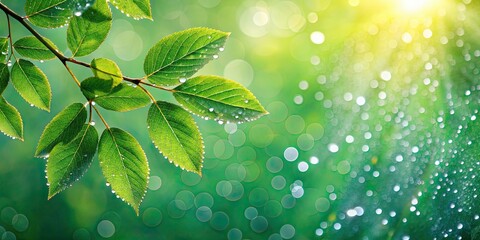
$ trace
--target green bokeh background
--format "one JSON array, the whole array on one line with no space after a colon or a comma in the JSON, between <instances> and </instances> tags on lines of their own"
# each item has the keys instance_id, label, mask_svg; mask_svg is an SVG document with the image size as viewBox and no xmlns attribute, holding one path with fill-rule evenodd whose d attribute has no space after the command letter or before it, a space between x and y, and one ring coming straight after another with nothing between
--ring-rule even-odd
<instances>
[{"instance_id":1,"label":"green bokeh background","mask_svg":"<svg viewBox=\"0 0 480 240\"><path fill-rule=\"evenodd\" d=\"M103 111L110 125L123 128L137 138L147 154L151 170L150 185L138 217L133 209L115 197L105 183L97 159L85 176L72 187L48 201L45 174L45 160L32 157L43 127L63 108L73 102L86 102L59 60L37 63L49 78L53 93L51 113L43 112L26 104L10 85L4 94L5 98L19 109L24 120L25 142L14 141L5 136L0 136L0 239L273 239L471 239L479 217L477 171L479 167L478 124L479 89L479 49L478 2L466 0L418 1L426 4L420 9L402 8L407 1L357 0L267 0L263 1L177 0L152 0L154 21L128 19L115 8L113 27L108 38L98 51L80 59L88 62L95 57L106 57L116 61L126 76L139 77L143 75L143 58L150 47L167 34L192 27L203 26L232 32L224 52L200 73L222 75L240 82L251 90L271 114L256 121L239 125L231 124L222 125L196 118L205 141L206 150L203 177L177 169L157 152L146 132L146 109L123 113ZM38 29L68 55L65 28L50 30ZM3 0L3 3L22 14L24 1ZM13 37L17 39L29 33L13 21ZM72 66L81 80L92 74L87 68ZM7 36L6 18L0 15L0 35ZM154 96L174 102L170 94L155 91ZM95 119L98 132L104 130L99 119Z\"/></svg>"}]
</instances>

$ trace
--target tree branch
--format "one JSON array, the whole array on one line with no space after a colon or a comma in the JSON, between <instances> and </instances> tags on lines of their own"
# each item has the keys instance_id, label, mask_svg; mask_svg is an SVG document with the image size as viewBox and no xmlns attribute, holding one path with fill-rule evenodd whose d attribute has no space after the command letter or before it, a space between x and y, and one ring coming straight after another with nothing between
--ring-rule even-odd
<instances>
[{"instance_id":1,"label":"tree branch","mask_svg":"<svg viewBox=\"0 0 480 240\"><path fill-rule=\"evenodd\" d=\"M7 16L10 16L16 20L21 24L32 34L44 45L66 66L65 62L70 62L84 67L91 68L91 65L87 63L79 61L73 58L69 58L65 56L56 49L51 45L34 29L28 23L25 19L26 19L15 12L2 3L0 1L0 9L4 11ZM142 78L134 78L123 76L123 80L130 82L137 85L143 83ZM78 80L75 81L78 82ZM12 50L13 52L13 47Z\"/></svg>"}]
</instances>

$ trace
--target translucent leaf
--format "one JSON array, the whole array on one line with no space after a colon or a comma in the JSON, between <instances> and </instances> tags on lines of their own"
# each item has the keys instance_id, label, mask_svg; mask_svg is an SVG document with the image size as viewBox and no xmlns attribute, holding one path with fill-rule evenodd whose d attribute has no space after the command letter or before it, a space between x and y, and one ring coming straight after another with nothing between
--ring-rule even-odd
<instances>
[{"instance_id":1,"label":"translucent leaf","mask_svg":"<svg viewBox=\"0 0 480 240\"><path fill-rule=\"evenodd\" d=\"M84 105L80 103L74 103L63 110L59 113L48 123L43 132L40 138L36 151L35 156L38 157L45 157L57 144L62 143L67 143L71 141L81 130L87 118L87 112Z\"/></svg>"},{"instance_id":2,"label":"translucent leaf","mask_svg":"<svg viewBox=\"0 0 480 240\"><path fill-rule=\"evenodd\" d=\"M33 24L40 27L49 28L53 28L60 27L66 25L75 11L75 15L81 14L85 10L89 7L94 0L44 0L40 1L36 0L27 0L25 4L25 12L29 21Z\"/></svg>"},{"instance_id":3,"label":"translucent leaf","mask_svg":"<svg viewBox=\"0 0 480 240\"><path fill-rule=\"evenodd\" d=\"M37 107L43 110L49 111L50 107L51 97L51 90L47 78L43 72L31 62L23 59L19 59L13 66L11 73L11 79L14 87L26 101L32 105Z\"/></svg>"},{"instance_id":4,"label":"translucent leaf","mask_svg":"<svg viewBox=\"0 0 480 240\"><path fill-rule=\"evenodd\" d=\"M93 100L97 97L105 95L111 92L112 90L111 86L111 82L106 81L102 79L100 79L96 77L90 77L81 82L81 90L85 97L89 100Z\"/></svg>"},{"instance_id":5,"label":"translucent leaf","mask_svg":"<svg viewBox=\"0 0 480 240\"><path fill-rule=\"evenodd\" d=\"M165 86L174 86L181 83L194 74L220 52L224 45L229 33L222 32L217 30L205 28L194 28L172 34L162 39L150 49L145 59L144 66L144 70L149 81L155 84Z\"/></svg>"},{"instance_id":6,"label":"translucent leaf","mask_svg":"<svg viewBox=\"0 0 480 240\"><path fill-rule=\"evenodd\" d=\"M74 15L71 20L67 32L67 43L70 50L71 50L74 57L85 56L95 51L103 42L107 36L111 28L112 22L112 15L109 7L105 0L97 0L94 5L84 12L82 14Z\"/></svg>"},{"instance_id":7,"label":"translucent leaf","mask_svg":"<svg viewBox=\"0 0 480 240\"><path fill-rule=\"evenodd\" d=\"M17 109L11 105L2 97L0 97L0 131L4 133L4 134L13 138L17 138L23 142L23 124L21 116Z\"/></svg>"},{"instance_id":8,"label":"translucent leaf","mask_svg":"<svg viewBox=\"0 0 480 240\"><path fill-rule=\"evenodd\" d=\"M152 19L151 9L150 4L150 0L114 0L116 1L111 1L111 4L115 6L117 8L123 13L129 17L132 17L136 19Z\"/></svg>"},{"instance_id":9,"label":"translucent leaf","mask_svg":"<svg viewBox=\"0 0 480 240\"><path fill-rule=\"evenodd\" d=\"M91 164L97 148L98 138L98 134L96 130L93 126L87 124L83 126L80 132L71 142L58 144L52 150L48 159L46 168L49 187L49 193L48 195L49 199L58 193L64 190L70 186L76 181L80 179L87 171Z\"/></svg>"},{"instance_id":10,"label":"translucent leaf","mask_svg":"<svg viewBox=\"0 0 480 240\"><path fill-rule=\"evenodd\" d=\"M140 145L134 137L128 133L120 129L115 128L111 128L105 130L100 138L98 156L103 173L107 181L111 186L115 194L133 207L138 214L140 205L146 192L149 172L148 162L145 154Z\"/></svg>"},{"instance_id":11,"label":"translucent leaf","mask_svg":"<svg viewBox=\"0 0 480 240\"><path fill-rule=\"evenodd\" d=\"M87 98L94 101L99 105L108 110L123 112L129 111L143 107L147 105L151 102L147 94L140 89L135 86L131 86L125 83L122 83L114 88L113 90L109 91L109 84L103 80L96 78L90 78L85 80L81 83L81 87L82 91Z\"/></svg>"},{"instance_id":12,"label":"translucent leaf","mask_svg":"<svg viewBox=\"0 0 480 240\"><path fill-rule=\"evenodd\" d=\"M8 84L10 76L8 67L6 64L0 63L0 96L6 88Z\"/></svg>"},{"instance_id":13,"label":"translucent leaf","mask_svg":"<svg viewBox=\"0 0 480 240\"><path fill-rule=\"evenodd\" d=\"M201 174L204 152L203 141L197 126L190 114L179 106L166 102L158 101L150 106L147 121L149 134L155 145L159 149L163 155L176 165L186 170Z\"/></svg>"},{"instance_id":14,"label":"translucent leaf","mask_svg":"<svg viewBox=\"0 0 480 240\"><path fill-rule=\"evenodd\" d=\"M130 86L126 83L122 83L113 89L110 93L94 98L94 101L99 105L106 109L120 112L124 112L129 111L140 108L146 106L151 103L150 99L147 94L140 89L135 86Z\"/></svg>"},{"instance_id":15,"label":"translucent leaf","mask_svg":"<svg viewBox=\"0 0 480 240\"><path fill-rule=\"evenodd\" d=\"M8 38L4 37L0 37L0 63L5 63L7 59L9 43Z\"/></svg>"},{"instance_id":16,"label":"translucent leaf","mask_svg":"<svg viewBox=\"0 0 480 240\"><path fill-rule=\"evenodd\" d=\"M16 52L27 58L38 60L47 60L52 59L56 57L54 53L53 53L41 42L36 37L32 36L28 36L20 39L15 42L13 46ZM57 49L57 48L48 38L44 38L49 44Z\"/></svg>"},{"instance_id":17,"label":"translucent leaf","mask_svg":"<svg viewBox=\"0 0 480 240\"><path fill-rule=\"evenodd\" d=\"M105 80L110 82L111 84L111 88L112 88L118 85L122 82L123 78L123 76L120 69L117 65L116 63L111 60L104 58L97 58L92 60L91 64L91 68L94 74L97 78Z\"/></svg>"},{"instance_id":18,"label":"translucent leaf","mask_svg":"<svg viewBox=\"0 0 480 240\"><path fill-rule=\"evenodd\" d=\"M181 85L175 88L174 96L185 108L202 117L220 121L237 122L235 123L254 120L267 113L252 93L247 89L238 83L221 77L213 76L200 76L188 80Z\"/></svg>"}]
</instances>

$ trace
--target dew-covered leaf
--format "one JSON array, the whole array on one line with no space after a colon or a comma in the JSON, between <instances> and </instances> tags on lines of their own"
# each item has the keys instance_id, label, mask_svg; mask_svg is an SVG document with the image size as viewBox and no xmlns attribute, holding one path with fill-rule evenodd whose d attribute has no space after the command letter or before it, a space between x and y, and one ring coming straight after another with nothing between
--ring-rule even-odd
<instances>
[{"instance_id":1,"label":"dew-covered leaf","mask_svg":"<svg viewBox=\"0 0 480 240\"><path fill-rule=\"evenodd\" d=\"M3 63L0 63L0 95L1 95L8 85L9 79L10 79L10 75L9 70L7 65Z\"/></svg>"},{"instance_id":2,"label":"dew-covered leaf","mask_svg":"<svg viewBox=\"0 0 480 240\"><path fill-rule=\"evenodd\" d=\"M113 61L105 58L95 58L97 59L93 59L91 63L91 67L92 71L97 78L102 79L111 83L111 88L112 88L118 85L122 82L123 78L123 76L120 69L117 64Z\"/></svg>"},{"instance_id":3,"label":"dew-covered leaf","mask_svg":"<svg viewBox=\"0 0 480 240\"><path fill-rule=\"evenodd\" d=\"M109 7L105 0L96 0L94 5L81 14L74 15L70 21L67 33L67 43L70 50L71 50L74 57L85 56L95 51L103 42L107 36L111 28L112 22L112 15Z\"/></svg>"},{"instance_id":4,"label":"dew-covered leaf","mask_svg":"<svg viewBox=\"0 0 480 240\"><path fill-rule=\"evenodd\" d=\"M121 84L117 86L109 93L105 95L100 95L93 99L97 104L106 109L114 111L123 112L129 111L147 106L151 101L147 94L139 88L135 86L131 86L125 83L121 83Z\"/></svg>"},{"instance_id":5,"label":"dew-covered leaf","mask_svg":"<svg viewBox=\"0 0 480 240\"><path fill-rule=\"evenodd\" d=\"M52 59L56 57L54 53L53 53L41 42L36 37L32 36L28 36L20 39L15 42L13 46L16 52L23 56L27 58L38 60L48 60ZM53 42L46 38L43 39L56 49L57 49Z\"/></svg>"},{"instance_id":6,"label":"dew-covered leaf","mask_svg":"<svg viewBox=\"0 0 480 240\"><path fill-rule=\"evenodd\" d=\"M70 105L63 110L59 113L48 123L43 132L40 138L35 154L36 157L45 157L57 144L62 143L67 143L71 141L81 130L87 118L87 113L86 109L84 105L80 103L75 103Z\"/></svg>"},{"instance_id":7,"label":"dew-covered leaf","mask_svg":"<svg viewBox=\"0 0 480 240\"><path fill-rule=\"evenodd\" d=\"M9 45L9 41L8 38L4 37L0 37L0 63L5 63L7 59Z\"/></svg>"},{"instance_id":8,"label":"dew-covered leaf","mask_svg":"<svg viewBox=\"0 0 480 240\"><path fill-rule=\"evenodd\" d=\"M49 191L48 195L49 199L58 193L64 190L70 186L76 181L80 179L87 171L91 164L97 148L98 138L98 134L93 125L86 124L72 141L67 143L61 143L55 146L51 152L47 162L47 166L46 168L49 187Z\"/></svg>"},{"instance_id":9,"label":"dew-covered leaf","mask_svg":"<svg viewBox=\"0 0 480 240\"><path fill-rule=\"evenodd\" d=\"M144 66L144 70L149 81L155 84L163 86L174 86L183 82L195 73L212 59L216 58L218 53L222 50L229 33L207 28L193 28L172 34L163 38L155 45L150 49L145 59Z\"/></svg>"},{"instance_id":10,"label":"dew-covered leaf","mask_svg":"<svg viewBox=\"0 0 480 240\"><path fill-rule=\"evenodd\" d=\"M39 68L29 61L21 59L17 60L12 68L11 75L11 79L14 87L25 100L32 105L37 107L43 110L49 111L50 107L51 97L51 92L50 85L45 75Z\"/></svg>"},{"instance_id":11,"label":"dew-covered leaf","mask_svg":"<svg viewBox=\"0 0 480 240\"><path fill-rule=\"evenodd\" d=\"M253 94L239 83L217 76L200 76L188 80L174 89L174 96L185 108L202 117L222 121L234 122L236 123L254 120L267 113Z\"/></svg>"},{"instance_id":12,"label":"dew-covered leaf","mask_svg":"<svg viewBox=\"0 0 480 240\"><path fill-rule=\"evenodd\" d=\"M27 0L25 4L25 12L29 21L33 24L40 27L47 28L53 28L60 27L66 25L73 14L77 15L81 13L90 7L94 0Z\"/></svg>"},{"instance_id":13,"label":"dew-covered leaf","mask_svg":"<svg viewBox=\"0 0 480 240\"><path fill-rule=\"evenodd\" d=\"M17 138L23 142L23 122L20 114L16 108L11 105L2 97L0 97L0 131L4 133L4 134L13 138Z\"/></svg>"},{"instance_id":14,"label":"dew-covered leaf","mask_svg":"<svg viewBox=\"0 0 480 240\"><path fill-rule=\"evenodd\" d=\"M138 215L140 205L146 192L149 173L149 169L146 155L138 142L132 135L120 129L114 128L104 130L99 143L98 155L103 174L117 196L132 206Z\"/></svg>"},{"instance_id":15,"label":"dew-covered leaf","mask_svg":"<svg viewBox=\"0 0 480 240\"><path fill-rule=\"evenodd\" d=\"M149 134L155 145L167 159L183 169L200 174L202 169L204 150L203 145L203 141L197 126L192 116L187 111L176 105L167 102L159 101L152 104L149 110L147 120Z\"/></svg>"},{"instance_id":16,"label":"dew-covered leaf","mask_svg":"<svg viewBox=\"0 0 480 240\"><path fill-rule=\"evenodd\" d=\"M129 17L131 17L135 19L152 19L152 15L151 11L150 0L117 0L109 2L113 5L123 13Z\"/></svg>"}]
</instances>

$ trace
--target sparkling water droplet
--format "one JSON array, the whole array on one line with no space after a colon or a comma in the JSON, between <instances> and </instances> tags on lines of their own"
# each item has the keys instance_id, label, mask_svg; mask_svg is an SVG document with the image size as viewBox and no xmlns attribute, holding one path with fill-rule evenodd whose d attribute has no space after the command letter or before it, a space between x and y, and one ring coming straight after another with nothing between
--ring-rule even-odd
<instances>
[{"instance_id":1,"label":"sparkling water droplet","mask_svg":"<svg viewBox=\"0 0 480 240\"><path fill-rule=\"evenodd\" d=\"M186 82L187 79L183 77L179 79L179 82L182 83Z\"/></svg>"}]
</instances>

